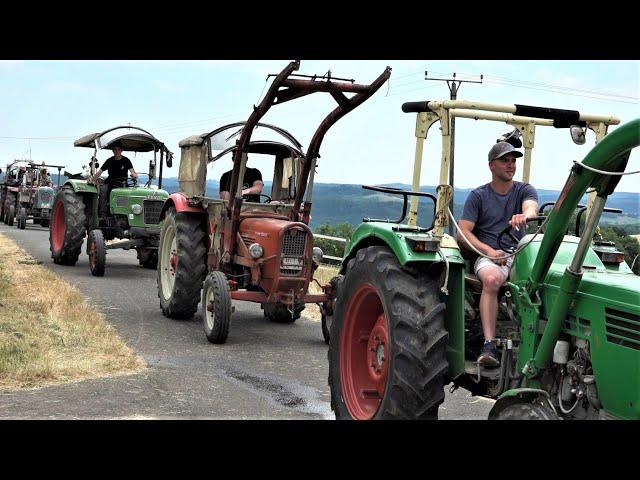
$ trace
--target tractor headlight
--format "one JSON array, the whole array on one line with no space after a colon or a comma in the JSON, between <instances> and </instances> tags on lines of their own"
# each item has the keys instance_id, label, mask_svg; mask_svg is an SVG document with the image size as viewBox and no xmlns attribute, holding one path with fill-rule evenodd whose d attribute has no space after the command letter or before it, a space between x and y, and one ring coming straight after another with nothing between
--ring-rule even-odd
<instances>
[{"instance_id":1,"label":"tractor headlight","mask_svg":"<svg viewBox=\"0 0 640 480\"><path fill-rule=\"evenodd\" d=\"M143 209L142 210L142 206L138 204L135 204L131 206L131 208L132 212L137 215L141 214Z\"/></svg>"},{"instance_id":2,"label":"tractor headlight","mask_svg":"<svg viewBox=\"0 0 640 480\"><path fill-rule=\"evenodd\" d=\"M254 259L259 259L257 258L263 257L262 256L264 252L263 247L258 243L253 243L248 248L250 256Z\"/></svg>"},{"instance_id":3,"label":"tractor headlight","mask_svg":"<svg viewBox=\"0 0 640 480\"><path fill-rule=\"evenodd\" d=\"M313 261L317 264L320 264L323 258L323 251L321 248L317 247L313 247L312 256Z\"/></svg>"}]
</instances>

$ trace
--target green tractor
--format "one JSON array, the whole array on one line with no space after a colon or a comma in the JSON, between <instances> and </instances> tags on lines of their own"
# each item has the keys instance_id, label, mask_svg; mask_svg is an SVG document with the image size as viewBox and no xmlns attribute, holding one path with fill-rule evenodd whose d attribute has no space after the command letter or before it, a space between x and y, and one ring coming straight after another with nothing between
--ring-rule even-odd
<instances>
[{"instance_id":1,"label":"green tractor","mask_svg":"<svg viewBox=\"0 0 640 480\"><path fill-rule=\"evenodd\" d=\"M94 148L88 174L70 175L55 197L50 228L50 251L55 264L75 265L79 257L85 235L88 236L87 251L92 276L104 276L107 249L136 249L140 266L152 269L157 268L160 214L168 194L162 187L162 171L165 160L168 167L172 166L172 154L162 142L145 130L131 126L119 126L97 133L87 135L75 141L73 146ZM120 145L124 151L133 152L154 153L148 164L149 172L140 174L149 177L145 185L138 185L136 178L129 178L111 190L108 201L108 215L99 217L99 197L101 178L97 184L90 183L99 166L96 158L98 149L110 149L115 144ZM156 168L159 163L157 186L152 183L156 176ZM121 240L109 243L105 242L115 239Z\"/></svg>"},{"instance_id":2,"label":"green tractor","mask_svg":"<svg viewBox=\"0 0 640 480\"><path fill-rule=\"evenodd\" d=\"M325 320L330 324L329 375L332 408L338 419L435 419L444 397L444 386L451 383L451 392L461 386L473 394L495 399L489 419L640 419L640 277L633 274L620 253L597 237L597 226L608 196L613 192L633 150L640 142L640 118L624 124L607 135L608 126L620 123L615 117L521 105L499 105L455 100L406 103L402 111L417 113L416 152L412 192L384 187L362 187L405 197L402 217L395 222L366 219L355 231L346 250L339 275L333 280L337 287L333 315ZM597 144L583 159L572 166L565 185L549 214L530 219L540 223L519 241L509 279L499 293L499 310L495 341L500 365L489 369L476 360L483 343L479 311L481 284L455 238L445 233L451 214L452 182L449 172L451 150L451 120L455 117L498 121L512 125L525 146L523 181L528 182L536 126L570 128L575 143L583 143L587 128L595 131ZM440 120L443 150L437 197L419 191L423 144L430 126ZM434 203L432 226L417 226L418 197L430 197ZM576 208L588 211L582 236L567 234ZM588 189L592 192L586 208L578 203ZM498 241L514 233L504 230ZM408 221L404 222L410 197Z\"/></svg>"}]
</instances>

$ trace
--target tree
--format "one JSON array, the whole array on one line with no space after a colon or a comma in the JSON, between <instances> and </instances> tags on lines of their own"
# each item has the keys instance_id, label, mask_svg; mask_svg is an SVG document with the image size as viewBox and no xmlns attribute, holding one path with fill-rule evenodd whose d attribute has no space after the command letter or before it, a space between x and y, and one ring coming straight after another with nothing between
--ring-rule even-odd
<instances>
[{"instance_id":1,"label":"tree","mask_svg":"<svg viewBox=\"0 0 640 480\"><path fill-rule=\"evenodd\" d=\"M327 222L317 227L314 233L322 235L344 238L349 241L355 228L350 224L346 222L333 225ZM346 244L330 240L319 238L314 238L314 245L320 247L326 255L342 258Z\"/></svg>"},{"instance_id":2,"label":"tree","mask_svg":"<svg viewBox=\"0 0 640 480\"><path fill-rule=\"evenodd\" d=\"M631 267L636 275L640 275L640 258L636 258L640 253L640 244L637 239L626 234L624 229L617 227L603 227L601 230L601 234L604 240L613 241L619 251L624 252L625 262Z\"/></svg>"}]
</instances>

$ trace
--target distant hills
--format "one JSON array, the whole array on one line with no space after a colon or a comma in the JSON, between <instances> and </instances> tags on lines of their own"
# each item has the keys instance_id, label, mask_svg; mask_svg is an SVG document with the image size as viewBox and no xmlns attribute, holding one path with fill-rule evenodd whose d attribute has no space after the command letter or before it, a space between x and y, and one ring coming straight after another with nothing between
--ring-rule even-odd
<instances>
[{"instance_id":1,"label":"distant hills","mask_svg":"<svg viewBox=\"0 0 640 480\"><path fill-rule=\"evenodd\" d=\"M315 183L313 191L312 228L327 222L333 224L346 222L356 226L365 217L396 220L400 217L402 210L402 197L363 189L361 185L349 184L333 184ZM622 209L622 214L604 213L602 219L601 225L635 225L640 234L640 193L616 192L608 198L606 207ZM420 199L419 210L419 225L430 224L432 220L433 202L428 199ZM456 188L454 194L454 214L457 218L461 215L463 205L471 189L462 189ZM540 205L557 200L559 192L554 190L538 189ZM171 193L178 191L178 178L163 178L163 188ZM216 180L207 180L207 196L217 197L220 183ZM385 186L410 190L410 185L398 183L385 184ZM434 194L436 186L422 186L420 190ZM265 192L271 192L271 183L266 181ZM53 182L57 184L57 176L53 174ZM581 203L586 204L587 199L585 194Z\"/></svg>"}]
</instances>

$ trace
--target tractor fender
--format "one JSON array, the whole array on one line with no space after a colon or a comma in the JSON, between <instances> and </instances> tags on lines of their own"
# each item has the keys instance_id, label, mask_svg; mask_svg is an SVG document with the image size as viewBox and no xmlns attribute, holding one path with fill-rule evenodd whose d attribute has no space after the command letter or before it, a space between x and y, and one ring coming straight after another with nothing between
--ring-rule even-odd
<instances>
[{"instance_id":1,"label":"tractor fender","mask_svg":"<svg viewBox=\"0 0 640 480\"><path fill-rule=\"evenodd\" d=\"M63 184L61 188L67 187L72 189L75 193L86 194L98 194L98 187L94 184L89 184L84 180L70 179Z\"/></svg>"},{"instance_id":2,"label":"tractor fender","mask_svg":"<svg viewBox=\"0 0 640 480\"><path fill-rule=\"evenodd\" d=\"M498 413L508 406L515 403L523 403L532 402L541 397L549 404L554 411L556 411L550 400L549 394L545 390L532 388L518 388L505 391L497 400L489 413L488 418L490 420L494 420Z\"/></svg>"},{"instance_id":3,"label":"tractor fender","mask_svg":"<svg viewBox=\"0 0 640 480\"><path fill-rule=\"evenodd\" d=\"M183 194L178 192L170 195L165 202L161 211L160 220L162 220L166 214L169 208L174 207L177 213L188 212L206 214L206 212L203 208L199 207L195 207L188 204L188 198Z\"/></svg>"},{"instance_id":4,"label":"tractor fender","mask_svg":"<svg viewBox=\"0 0 640 480\"><path fill-rule=\"evenodd\" d=\"M358 250L372 246L385 246L392 251L402 266L413 264L441 262L442 258L438 252L417 252L412 250L406 239L408 237L418 237L411 232L397 232L392 230L392 224L371 222L361 224L354 232L346 248L340 273L344 273L348 261L355 256ZM448 238L440 245L451 263L464 265L464 261L460 254L456 241ZM419 237L426 238L423 234Z\"/></svg>"}]
</instances>

